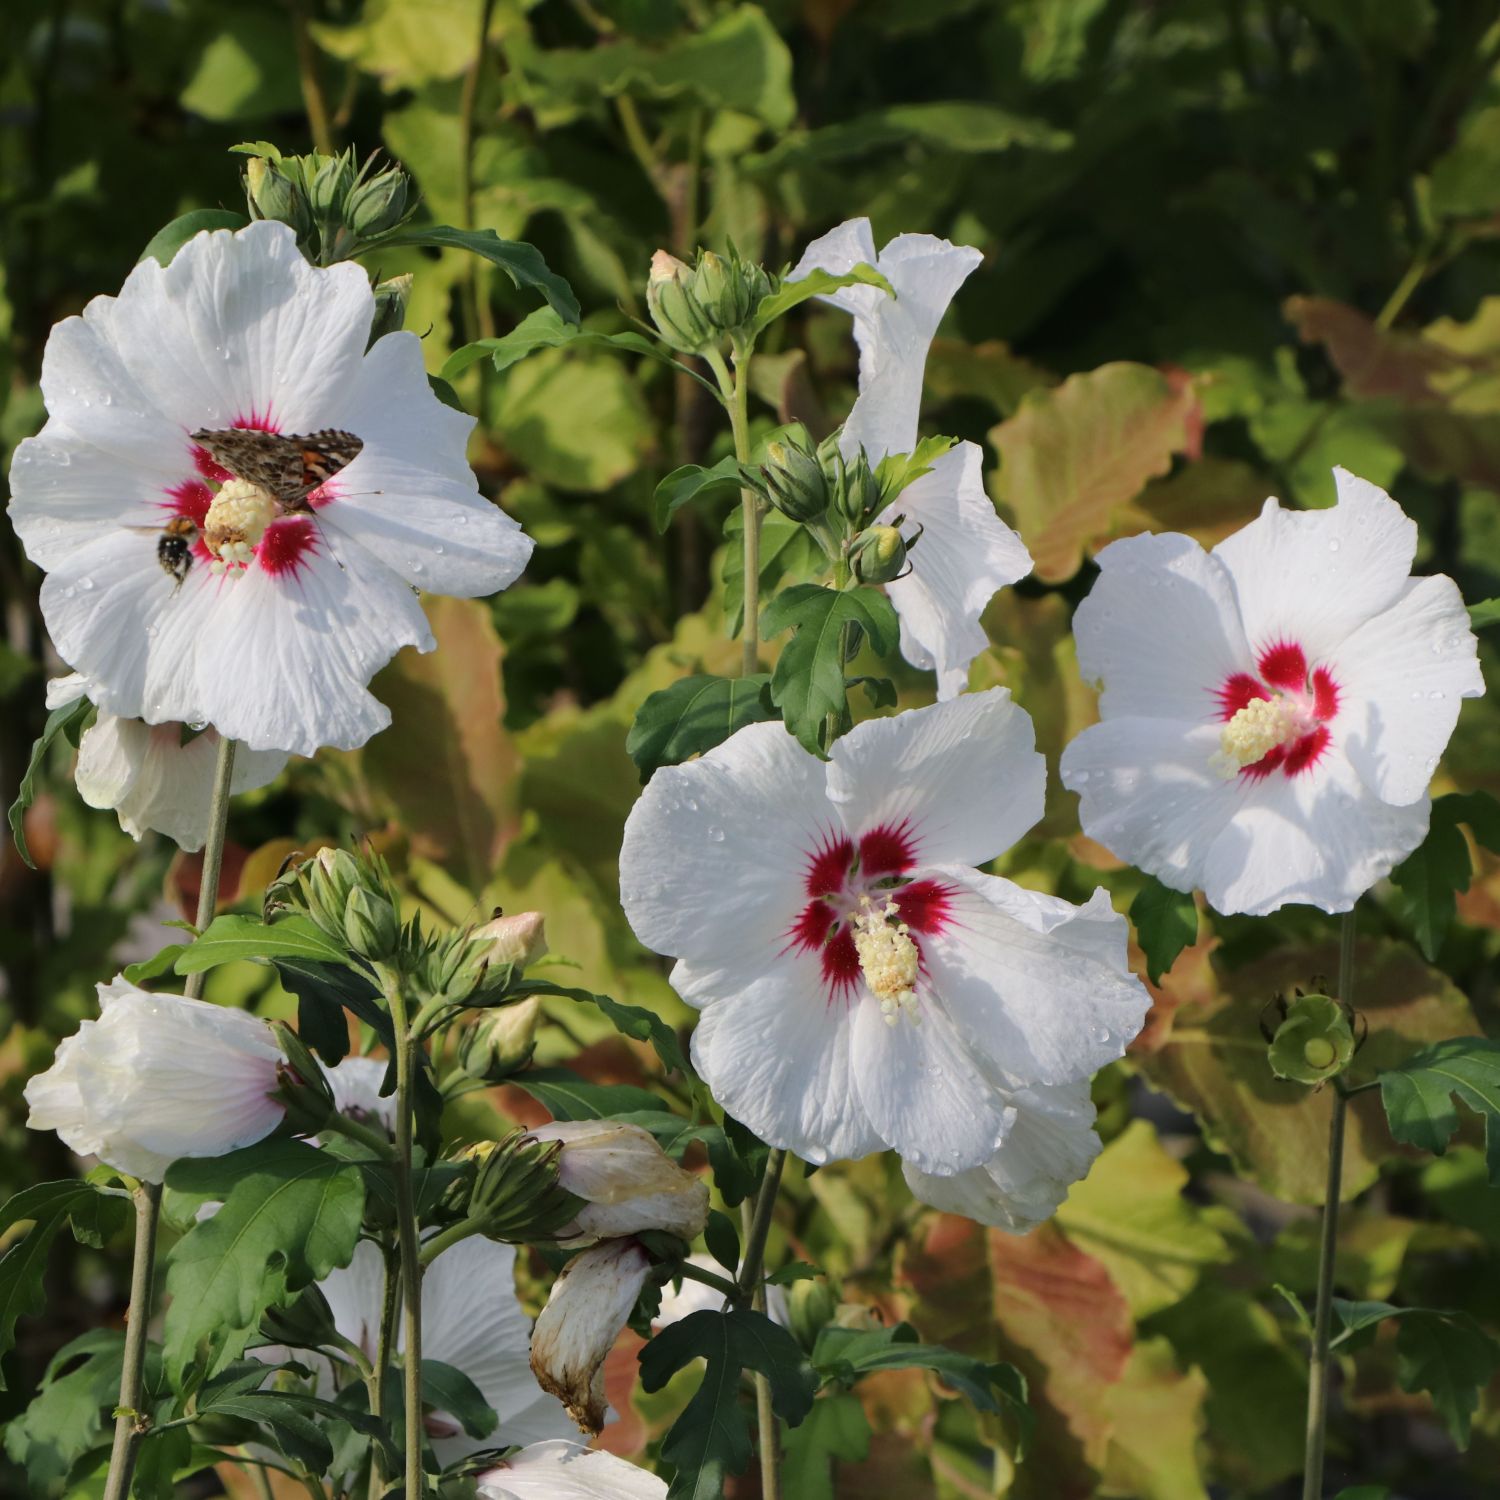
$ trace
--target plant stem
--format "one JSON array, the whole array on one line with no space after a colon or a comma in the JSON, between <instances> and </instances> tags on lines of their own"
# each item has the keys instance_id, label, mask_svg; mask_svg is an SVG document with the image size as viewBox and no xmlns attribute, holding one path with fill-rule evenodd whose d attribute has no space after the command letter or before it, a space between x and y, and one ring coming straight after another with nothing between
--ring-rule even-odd
<instances>
[{"instance_id":1,"label":"plant stem","mask_svg":"<svg viewBox=\"0 0 1500 1500\"><path fill-rule=\"evenodd\" d=\"M305 0L294 0L292 7L292 23L300 86L312 141L315 151L327 156L335 154L328 108L317 69L317 55L309 31Z\"/></svg>"},{"instance_id":2,"label":"plant stem","mask_svg":"<svg viewBox=\"0 0 1500 1500\"><path fill-rule=\"evenodd\" d=\"M124 1500L130 1491L138 1446L150 1423L143 1410L144 1375L155 1268L155 1255L162 1189L159 1183L142 1182L135 1190L136 1226L126 1337L112 1451L103 1500ZM196 917L199 932L208 926L216 909L231 789L236 742L222 737L219 743ZM201 972L188 977L184 992L190 998L200 997L207 974Z\"/></svg>"},{"instance_id":3,"label":"plant stem","mask_svg":"<svg viewBox=\"0 0 1500 1500\"><path fill-rule=\"evenodd\" d=\"M755 1310L765 1312L765 1289L761 1278L765 1248L786 1157L785 1150L773 1149L769 1154L761 1185L753 1209L745 1208L745 1249L737 1284L741 1298L750 1295ZM762 1500L781 1500L778 1432L769 1379L757 1372L754 1377L757 1413L758 1447L760 1462Z\"/></svg>"},{"instance_id":4,"label":"plant stem","mask_svg":"<svg viewBox=\"0 0 1500 1500\"><path fill-rule=\"evenodd\" d=\"M440 1254L454 1244L481 1232L481 1226L470 1219L464 1219L426 1240L420 1247L419 1258L424 1269Z\"/></svg>"},{"instance_id":5,"label":"plant stem","mask_svg":"<svg viewBox=\"0 0 1500 1500\"><path fill-rule=\"evenodd\" d=\"M488 49L488 39L495 0L482 0L475 57L463 80L459 109L460 150L459 159L462 227L470 231L475 227L473 170L475 126L478 89ZM466 297L470 339L494 337L495 323L487 292L487 280L481 276L479 257L469 257L466 284Z\"/></svg>"},{"instance_id":6,"label":"plant stem","mask_svg":"<svg viewBox=\"0 0 1500 1500\"><path fill-rule=\"evenodd\" d=\"M1319 1267L1310 1365L1303 1492L1303 1500L1321 1500L1325 1457L1327 1400L1330 1368L1329 1350L1347 1102L1346 1094L1335 1079L1330 1127L1328 1173L1320 1244ZM1353 909L1342 920L1338 986L1338 998L1346 1007L1352 1005L1356 918Z\"/></svg>"},{"instance_id":7,"label":"plant stem","mask_svg":"<svg viewBox=\"0 0 1500 1500\"><path fill-rule=\"evenodd\" d=\"M707 1271L688 1262L684 1262L677 1270L684 1280L691 1280L721 1292L728 1301L735 1302L741 1295L737 1283L715 1273Z\"/></svg>"},{"instance_id":8,"label":"plant stem","mask_svg":"<svg viewBox=\"0 0 1500 1500\"><path fill-rule=\"evenodd\" d=\"M395 1182L404 1345L403 1362L405 1421L404 1455L405 1465L405 1500L419 1500L424 1493L422 1457L423 1435L421 1388L421 1285L422 1275L412 1176L413 1083L420 1045L411 1032L402 984L397 976L385 986L393 1024L397 1066Z\"/></svg>"},{"instance_id":9,"label":"plant stem","mask_svg":"<svg viewBox=\"0 0 1500 1500\"><path fill-rule=\"evenodd\" d=\"M395 1325L400 1302L399 1258L390 1245L381 1246L384 1266L382 1308L377 1334L377 1343L371 1375L367 1383L371 1416L379 1421L383 1418L385 1382L395 1344ZM379 1446L372 1445L368 1500L377 1500L384 1487L384 1467Z\"/></svg>"},{"instance_id":10,"label":"plant stem","mask_svg":"<svg viewBox=\"0 0 1500 1500\"><path fill-rule=\"evenodd\" d=\"M749 676L758 670L758 635L761 503L755 492L747 487L741 491L743 526L743 673ZM701 352L712 369L730 416L737 461L747 465L750 459L748 411L749 384L748 375L750 351L736 347L735 368L732 376L720 351L710 346Z\"/></svg>"}]
</instances>

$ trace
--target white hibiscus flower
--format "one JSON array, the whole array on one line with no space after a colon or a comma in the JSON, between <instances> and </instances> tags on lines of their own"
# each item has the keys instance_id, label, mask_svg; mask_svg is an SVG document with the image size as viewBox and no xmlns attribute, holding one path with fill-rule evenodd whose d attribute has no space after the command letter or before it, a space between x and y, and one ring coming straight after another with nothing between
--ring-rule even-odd
<instances>
[{"instance_id":1,"label":"white hibiscus flower","mask_svg":"<svg viewBox=\"0 0 1500 1500\"><path fill-rule=\"evenodd\" d=\"M1474 639L1459 590L1446 576L1411 577L1417 528L1382 490L1336 468L1338 503L1330 509L1295 513L1268 499L1260 517L1207 552L1185 535L1142 535L1114 543L1098 555L1102 575L1074 617L1080 669L1102 685L1099 722L1072 741L1062 757L1062 781L1080 794L1082 828L1111 851L1179 890L1201 889L1219 912L1265 914L1293 901L1342 912L1422 842L1430 820L1427 786L1456 723L1461 699L1484 693Z\"/></svg>"},{"instance_id":2,"label":"white hibiscus flower","mask_svg":"<svg viewBox=\"0 0 1500 1500\"><path fill-rule=\"evenodd\" d=\"M101 712L80 739L74 778L83 801L93 808L114 811L123 830L138 841L148 831L163 833L189 853L202 849L207 833L220 736L212 728L196 734L176 722L154 725ZM230 788L236 794L266 785L282 772L288 757L281 751L238 748ZM86 680L76 673L48 682L46 702L49 711L90 694Z\"/></svg>"},{"instance_id":3,"label":"white hibiscus flower","mask_svg":"<svg viewBox=\"0 0 1500 1500\"><path fill-rule=\"evenodd\" d=\"M1029 574L1033 563L1020 537L1000 520L981 480L982 452L975 444L964 441L942 456L878 519L885 524L904 513L908 537L921 525L921 539L909 554L910 572L886 587L901 620L901 653L914 665L937 672L939 699L948 699L965 690L969 663L989 645L978 620L995 591ZM863 449L872 465L887 455L909 453L916 447L924 368L929 346L953 296L982 258L978 251L926 235L898 235L877 255L868 219L848 221L810 245L789 279L797 279L818 268L841 275L861 263L874 265L896 289L896 299L874 286L845 287L823 299L851 313L860 354L859 396L844 427L840 448L848 459Z\"/></svg>"},{"instance_id":4,"label":"white hibiscus flower","mask_svg":"<svg viewBox=\"0 0 1500 1500\"><path fill-rule=\"evenodd\" d=\"M1081 1082L1122 1053L1148 1009L1147 992L1125 967L1126 925L1100 889L1083 908L974 871L1020 838L1042 813L1045 771L1029 718L1001 688L857 726L821 763L774 723L749 726L695 762L658 771L628 819L620 861L622 901L637 936L653 950L680 958L671 980L685 1000L704 1011L691 1042L695 1065L723 1107L768 1142L818 1164L893 1147L917 1173L950 1176L989 1163L1016 1125L1015 1091Z\"/></svg>"},{"instance_id":5,"label":"white hibiscus flower","mask_svg":"<svg viewBox=\"0 0 1500 1500\"><path fill-rule=\"evenodd\" d=\"M609 1453L588 1450L575 1442L553 1441L534 1444L508 1456L500 1466L477 1475L477 1489L481 1500L666 1500L668 1484L654 1475Z\"/></svg>"},{"instance_id":6,"label":"white hibiscus flower","mask_svg":"<svg viewBox=\"0 0 1500 1500\"><path fill-rule=\"evenodd\" d=\"M42 610L59 655L86 678L101 712L152 723L209 724L253 749L311 755L321 746L356 747L389 722L389 713L366 689L371 675L404 645L433 648L416 589L474 597L504 588L520 574L532 546L518 526L479 494L464 454L472 420L440 403L427 386L419 340L407 332L387 335L365 351L375 304L365 273L351 263L316 269L302 258L288 226L260 221L241 231L202 233L164 267L149 259L132 270L118 297L100 297L53 329L43 359L42 388L50 418L40 434L19 446L11 471L11 517L30 557L45 570ZM276 435L360 440L357 456L304 498L283 485L235 480L191 434L234 430L251 451Z\"/></svg>"}]
</instances>

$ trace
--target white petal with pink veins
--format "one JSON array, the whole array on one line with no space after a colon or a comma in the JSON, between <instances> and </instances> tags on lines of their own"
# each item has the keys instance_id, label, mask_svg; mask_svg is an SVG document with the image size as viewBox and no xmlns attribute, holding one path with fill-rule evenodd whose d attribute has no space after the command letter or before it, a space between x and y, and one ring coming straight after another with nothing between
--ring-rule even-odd
<instances>
[{"instance_id":1,"label":"white petal with pink veins","mask_svg":"<svg viewBox=\"0 0 1500 1500\"><path fill-rule=\"evenodd\" d=\"M671 975L674 986L689 1004L707 1004L691 1038L692 1062L721 1105L762 1139L814 1163L866 1155L888 1144L871 1121L861 1098L878 1080L858 1080L852 1054L852 1014L865 1006L879 1013L873 998L859 992L831 995L820 975L816 955L763 953L758 969L739 976L733 989L720 982L712 986L719 1003L709 1004L689 965L679 964Z\"/></svg>"},{"instance_id":2,"label":"white petal with pink veins","mask_svg":"<svg viewBox=\"0 0 1500 1500\"><path fill-rule=\"evenodd\" d=\"M1354 629L1398 600L1407 582L1417 543L1417 527L1381 489L1341 469L1334 469L1339 501L1333 508L1310 511L1287 511L1274 499L1266 501L1261 516L1218 544L1212 552L1231 576L1250 646L1257 654L1285 639L1299 643L1312 663L1328 657Z\"/></svg>"},{"instance_id":3,"label":"white petal with pink veins","mask_svg":"<svg viewBox=\"0 0 1500 1500\"><path fill-rule=\"evenodd\" d=\"M983 863L1015 844L1042 817L1046 771L1044 757L1035 750L1034 725L1003 687L885 718L864 721L834 745L827 773L828 797L840 810L845 825L862 832L878 826L903 830L910 841L912 861Z\"/></svg>"},{"instance_id":4,"label":"white petal with pink veins","mask_svg":"<svg viewBox=\"0 0 1500 1500\"><path fill-rule=\"evenodd\" d=\"M925 872L945 887L948 897L942 919L922 944L931 986L965 1042L1008 1087L1066 1084L1085 1079L1120 1055L1141 1026L1150 1003L1147 991L1126 965L1127 925L1101 888L1083 907L1022 888L1006 880L951 866Z\"/></svg>"},{"instance_id":5,"label":"white petal with pink veins","mask_svg":"<svg viewBox=\"0 0 1500 1500\"><path fill-rule=\"evenodd\" d=\"M905 1178L915 1197L944 1212L958 1214L1012 1233L1024 1233L1050 1218L1067 1196L1072 1185L1085 1177L1102 1146L1094 1128L1095 1112L1086 1081L1072 1085L1024 1090L1009 1097L1013 1119L995 1155L981 1166L950 1176L936 1176L903 1162Z\"/></svg>"},{"instance_id":6,"label":"white petal with pink veins","mask_svg":"<svg viewBox=\"0 0 1500 1500\"><path fill-rule=\"evenodd\" d=\"M750 725L693 763L658 770L628 816L620 858L621 903L638 938L659 953L727 965L743 960L752 972L785 944L787 931L803 900L808 852L834 820L826 798L824 765L801 748L779 722Z\"/></svg>"},{"instance_id":7,"label":"white petal with pink veins","mask_svg":"<svg viewBox=\"0 0 1500 1500\"><path fill-rule=\"evenodd\" d=\"M1253 668L1255 659L1241 625L1233 583L1221 563L1190 537L1165 534L1133 536L1110 544L1097 555L1101 575L1077 609L1073 623L1080 673L1086 681L1103 682L1100 715L1171 719L1190 724L1218 719L1216 692L1229 677Z\"/></svg>"},{"instance_id":8,"label":"white petal with pink veins","mask_svg":"<svg viewBox=\"0 0 1500 1500\"><path fill-rule=\"evenodd\" d=\"M1029 574L1033 562L1021 538L1000 519L982 481L982 450L965 441L937 459L929 472L904 489L880 519L885 525L904 514L903 536L913 537L919 524L923 529L908 555L909 573L885 586L901 620L902 655L914 665L937 672L939 699L953 698L967 686L969 664L989 646L979 621L995 592Z\"/></svg>"},{"instance_id":9,"label":"white petal with pink veins","mask_svg":"<svg viewBox=\"0 0 1500 1500\"><path fill-rule=\"evenodd\" d=\"M367 354L347 391L337 392L329 422L361 435L366 446L337 479L338 499L321 513L329 527L355 539L412 586L455 596L485 595L505 588L521 574L534 545L516 522L478 493L464 453L475 419L446 406L430 393L414 396L425 382L420 340L411 333L394 333L379 340Z\"/></svg>"},{"instance_id":10,"label":"white petal with pink veins","mask_svg":"<svg viewBox=\"0 0 1500 1500\"><path fill-rule=\"evenodd\" d=\"M1424 796L1434 770L1456 724L1462 699L1484 695L1485 688L1477 657L1477 644L1462 597L1452 579L1437 576L1411 580L1398 602L1357 629L1333 652L1329 662L1343 694L1338 732L1340 744L1363 780L1387 802L1404 805Z\"/></svg>"}]
</instances>

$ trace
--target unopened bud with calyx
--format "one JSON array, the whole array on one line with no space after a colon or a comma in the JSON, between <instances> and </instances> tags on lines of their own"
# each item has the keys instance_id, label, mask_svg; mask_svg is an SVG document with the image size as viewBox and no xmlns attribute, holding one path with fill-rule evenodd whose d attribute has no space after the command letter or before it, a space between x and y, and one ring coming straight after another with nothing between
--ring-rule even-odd
<instances>
[{"instance_id":1,"label":"unopened bud with calyx","mask_svg":"<svg viewBox=\"0 0 1500 1500\"><path fill-rule=\"evenodd\" d=\"M404 325L406 310L411 294L414 278L411 272L380 283L374 290L375 308L367 347L387 334L400 331Z\"/></svg>"},{"instance_id":2,"label":"unopened bud with calyx","mask_svg":"<svg viewBox=\"0 0 1500 1500\"><path fill-rule=\"evenodd\" d=\"M846 460L838 450L837 442L841 434L837 432L820 444L818 455L829 478L831 507L846 529L844 534L850 534L867 526L888 504L877 476L861 448L852 459Z\"/></svg>"},{"instance_id":3,"label":"unopened bud with calyx","mask_svg":"<svg viewBox=\"0 0 1500 1500\"><path fill-rule=\"evenodd\" d=\"M541 1142L519 1130L500 1142L481 1142L467 1149L462 1156L475 1163L475 1174L463 1214L477 1232L491 1239L513 1242L555 1239L558 1231L574 1221L583 1201L560 1185L559 1159L563 1148L559 1141Z\"/></svg>"},{"instance_id":4,"label":"unopened bud with calyx","mask_svg":"<svg viewBox=\"0 0 1500 1500\"><path fill-rule=\"evenodd\" d=\"M678 350L691 353L718 346L727 337L746 331L761 301L771 290L771 280L761 267L744 261L732 247L726 256L700 250L696 265L691 266L661 249L653 256L647 286L647 301L652 320L666 342Z\"/></svg>"},{"instance_id":5,"label":"unopened bud with calyx","mask_svg":"<svg viewBox=\"0 0 1500 1500\"><path fill-rule=\"evenodd\" d=\"M906 569L910 543L904 541L898 528L893 525L876 524L859 533L850 544L849 557L855 577L862 583L871 584L889 583L900 577Z\"/></svg>"},{"instance_id":6,"label":"unopened bud with calyx","mask_svg":"<svg viewBox=\"0 0 1500 1500\"><path fill-rule=\"evenodd\" d=\"M400 943L400 922L392 900L387 894L362 885L355 888L350 894L344 916L343 933L349 948L358 955L373 962L383 962L395 956Z\"/></svg>"},{"instance_id":7,"label":"unopened bud with calyx","mask_svg":"<svg viewBox=\"0 0 1500 1500\"><path fill-rule=\"evenodd\" d=\"M368 176L371 163L367 163L366 167L347 190L341 208L343 221L358 239L373 238L396 227L407 215L410 194L406 175L400 167L393 166Z\"/></svg>"},{"instance_id":8,"label":"unopened bud with calyx","mask_svg":"<svg viewBox=\"0 0 1500 1500\"><path fill-rule=\"evenodd\" d=\"M1357 1049L1351 1012L1340 1001L1323 994L1298 994L1290 1002L1281 1002L1284 1018L1271 1038L1268 1057L1273 1073L1280 1079L1316 1086L1340 1074L1347 1068Z\"/></svg>"},{"instance_id":9,"label":"unopened bud with calyx","mask_svg":"<svg viewBox=\"0 0 1500 1500\"><path fill-rule=\"evenodd\" d=\"M518 1071L528 1063L535 1049L535 1037L541 1009L540 996L479 1012L459 1035L458 1064L467 1076L493 1083L502 1081Z\"/></svg>"},{"instance_id":10,"label":"unopened bud with calyx","mask_svg":"<svg viewBox=\"0 0 1500 1500\"><path fill-rule=\"evenodd\" d=\"M441 990L454 1003L466 1002L475 1006L492 1005L504 999L525 969L547 953L544 916L537 912L526 912L507 917L497 910L491 921L459 935L455 943L453 972Z\"/></svg>"},{"instance_id":11,"label":"unopened bud with calyx","mask_svg":"<svg viewBox=\"0 0 1500 1500\"><path fill-rule=\"evenodd\" d=\"M719 335L693 296L694 271L683 262L662 249L653 256L647 286L647 304L652 321L666 343L681 352L694 353L719 342Z\"/></svg>"},{"instance_id":12,"label":"unopened bud with calyx","mask_svg":"<svg viewBox=\"0 0 1500 1500\"><path fill-rule=\"evenodd\" d=\"M277 1069L278 1086L273 1095L285 1108L287 1125L296 1136L320 1133L336 1110L336 1103L325 1073L299 1035L283 1022L275 1021L270 1023L285 1060Z\"/></svg>"},{"instance_id":13,"label":"unopened bud with calyx","mask_svg":"<svg viewBox=\"0 0 1500 1500\"><path fill-rule=\"evenodd\" d=\"M744 261L732 245L724 258L708 250L700 251L692 293L708 320L719 331L726 334L741 330L748 323L771 288L770 278L760 266Z\"/></svg>"},{"instance_id":14,"label":"unopened bud with calyx","mask_svg":"<svg viewBox=\"0 0 1500 1500\"><path fill-rule=\"evenodd\" d=\"M288 224L302 240L310 233L313 223L312 211L300 170L284 171L280 163L264 157L253 157L247 164L245 172L245 190L252 217Z\"/></svg>"},{"instance_id":15,"label":"unopened bud with calyx","mask_svg":"<svg viewBox=\"0 0 1500 1500\"><path fill-rule=\"evenodd\" d=\"M766 450L766 460L761 469L765 493L770 503L792 520L802 523L819 521L826 513L831 501L831 488L828 477L817 453L793 437L768 443Z\"/></svg>"}]
</instances>

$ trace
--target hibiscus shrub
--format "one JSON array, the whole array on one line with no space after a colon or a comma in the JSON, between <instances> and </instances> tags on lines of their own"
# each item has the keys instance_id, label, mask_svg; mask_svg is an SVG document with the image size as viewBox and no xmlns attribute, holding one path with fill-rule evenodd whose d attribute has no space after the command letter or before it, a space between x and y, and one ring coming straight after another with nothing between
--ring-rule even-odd
<instances>
[{"instance_id":1,"label":"hibiscus shrub","mask_svg":"<svg viewBox=\"0 0 1500 1500\"><path fill-rule=\"evenodd\" d=\"M13 842L0 857L6 1044L0 1078L0 1488L45 1496L840 1497L1480 1497L1500 1467L1500 1060L1493 974L1500 949L1500 718L1487 689L1500 613L1498 1L1135 5L1042 0L822 7L400 0L151 6L12 0L0 13L0 440L7 473L0 746Z\"/></svg>"}]
</instances>

